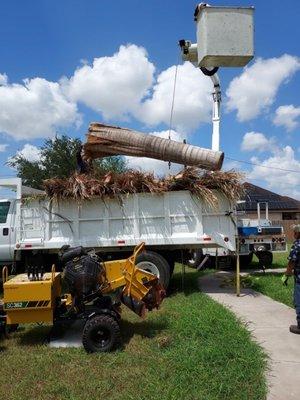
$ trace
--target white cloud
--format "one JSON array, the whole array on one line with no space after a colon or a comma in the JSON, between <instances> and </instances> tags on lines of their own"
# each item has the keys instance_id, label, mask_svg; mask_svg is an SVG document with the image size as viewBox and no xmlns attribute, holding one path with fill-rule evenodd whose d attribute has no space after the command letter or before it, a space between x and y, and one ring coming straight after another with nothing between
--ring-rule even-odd
<instances>
[{"instance_id":1,"label":"white cloud","mask_svg":"<svg viewBox=\"0 0 300 400\"><path fill-rule=\"evenodd\" d=\"M95 58L92 64L80 66L69 80L65 78L60 82L67 97L74 101L81 102L97 112L102 112L104 119L122 119L132 116L152 127L163 123L169 125L175 73L175 65L161 72L154 82L154 75L155 67L149 60L145 49L132 44L120 47L119 51L110 57ZM212 88L211 81L189 62L178 66L178 74L174 112L173 127L185 132L195 129L200 123L209 121L211 109L211 94Z\"/></svg>"},{"instance_id":2,"label":"white cloud","mask_svg":"<svg viewBox=\"0 0 300 400\"><path fill-rule=\"evenodd\" d=\"M5 85L3 86L7 85L8 81L7 75L5 74L1 74L0 72L0 86Z\"/></svg>"},{"instance_id":3,"label":"white cloud","mask_svg":"<svg viewBox=\"0 0 300 400\"><path fill-rule=\"evenodd\" d=\"M258 58L254 64L249 67L245 67L241 75L232 80L226 92L228 98L226 106L228 111L232 111L237 110L237 117L239 121L245 121L250 120L256 117L275 102L277 92L281 84L287 81L300 67L300 63L299 58L286 54L280 57L267 59Z\"/></svg>"},{"instance_id":4,"label":"white cloud","mask_svg":"<svg viewBox=\"0 0 300 400\"><path fill-rule=\"evenodd\" d=\"M133 45L120 46L119 51L110 57L105 57L95 58L92 65L83 65L76 70L70 80L64 79L61 82L65 91L71 100L81 102L96 111L101 112L106 119L119 118L124 118L129 113L135 110L144 96L146 96L152 85L155 66L148 60L146 49Z\"/></svg>"},{"instance_id":5,"label":"white cloud","mask_svg":"<svg viewBox=\"0 0 300 400\"><path fill-rule=\"evenodd\" d=\"M278 126L283 126L288 130L286 131L290 131L294 129L299 125L299 121L297 121L297 119L300 115L300 107L296 107L293 105L283 105L285 106L281 106L276 109L275 116L273 120L273 123Z\"/></svg>"},{"instance_id":6,"label":"white cloud","mask_svg":"<svg viewBox=\"0 0 300 400\"><path fill-rule=\"evenodd\" d=\"M20 156L27 160L28 161L32 162L36 162L40 160L41 158L41 150L37 147L33 145L26 143L28 144L25 144L22 150L17 151L16 156Z\"/></svg>"},{"instance_id":7,"label":"white cloud","mask_svg":"<svg viewBox=\"0 0 300 400\"><path fill-rule=\"evenodd\" d=\"M232 169L241 171L241 164L237 161L225 159L223 164L222 169L223 171L227 171Z\"/></svg>"},{"instance_id":8,"label":"white cloud","mask_svg":"<svg viewBox=\"0 0 300 400\"><path fill-rule=\"evenodd\" d=\"M247 132L244 136L241 145L241 150L244 151L255 151L262 152L272 150L274 147L274 142L273 138L269 139L262 133L256 132L250 131L252 132Z\"/></svg>"},{"instance_id":9,"label":"white cloud","mask_svg":"<svg viewBox=\"0 0 300 400\"><path fill-rule=\"evenodd\" d=\"M169 126L175 70L175 65L163 71L155 78L155 67L149 60L146 50L142 47L131 44L121 47L113 56L95 58L90 66L85 59L70 78L63 77L59 82L50 82L41 78L26 79L21 83L9 83L6 74L0 74L0 132L5 133L18 140L48 137L53 137L58 129L80 124L80 116L77 109L77 103L81 103L101 114L104 119L128 119L133 117L146 124L153 127L162 124ZM199 124L210 120L211 106L211 94L212 88L211 81L189 62L178 66L178 74L173 123L173 127L178 131L189 132L196 128Z\"/></svg>"},{"instance_id":10,"label":"white cloud","mask_svg":"<svg viewBox=\"0 0 300 400\"><path fill-rule=\"evenodd\" d=\"M5 152L8 146L8 144L0 144L0 152Z\"/></svg>"},{"instance_id":11,"label":"white cloud","mask_svg":"<svg viewBox=\"0 0 300 400\"><path fill-rule=\"evenodd\" d=\"M289 145L281 149L276 149L271 157L261 160L255 157L251 158L251 162L256 164L248 175L248 179L258 180L262 180L266 182L268 188L283 195L291 196L300 200L300 159L296 158L294 150ZM288 170L299 171L297 172L280 171L278 168Z\"/></svg>"},{"instance_id":12,"label":"white cloud","mask_svg":"<svg viewBox=\"0 0 300 400\"><path fill-rule=\"evenodd\" d=\"M7 84L4 86L0 86L0 132L6 133L16 139L30 139L53 136L56 132L56 128L66 127L79 122L79 117L76 104L66 99L62 92L59 84L55 82L50 82L41 78L34 78L33 80L25 79L22 84Z\"/></svg>"},{"instance_id":13,"label":"white cloud","mask_svg":"<svg viewBox=\"0 0 300 400\"><path fill-rule=\"evenodd\" d=\"M209 121L212 104L211 96L212 86L210 79L204 76L199 69L194 67L191 63L187 62L178 66L178 73L172 126L178 131L187 132L196 128L200 123ZM153 93L151 97L143 102L135 114L137 118L149 125L155 126L160 123L169 125L173 92L175 72L175 66L172 66L159 74L156 82L153 88Z\"/></svg>"},{"instance_id":14,"label":"white cloud","mask_svg":"<svg viewBox=\"0 0 300 400\"><path fill-rule=\"evenodd\" d=\"M152 172L159 176L162 176L171 173L176 173L181 170L183 166L178 164L172 163L169 170L168 162L152 159L144 157L132 157L126 156L125 158L128 164L129 169L130 168L148 172ZM181 134L171 129L170 136L172 140L173 140L182 142L185 137ZM162 138L168 138L169 134L168 130L164 131L156 132L149 133Z\"/></svg>"},{"instance_id":15,"label":"white cloud","mask_svg":"<svg viewBox=\"0 0 300 400\"><path fill-rule=\"evenodd\" d=\"M69 79L65 77L58 82L50 82L41 78L25 79L22 84L9 83L6 74L0 74L0 131L18 139L31 139L53 136L59 128L68 127L81 121L77 108L77 103L81 103L102 114L104 119L123 119L134 117L149 126L155 127L161 124L169 125L175 72L175 65L159 73L155 80L155 67L149 60L146 50L142 47L131 44L121 47L113 56L95 58L92 64L82 63ZM245 68L243 73L232 81L227 92L228 99L227 108L238 111L238 119L243 120L252 119L273 102L279 86L289 78L300 66L299 59L289 55L284 55L278 58L264 60L259 58L250 68ZM212 103L211 98L212 87L210 79L204 75L189 62L178 66L178 73L173 121L173 126L176 131L187 133L193 131L199 124L210 121ZM291 121L284 124L295 127L298 109L294 107ZM260 150L262 146L250 144L249 140L241 146L245 149L249 148Z\"/></svg>"}]
</instances>

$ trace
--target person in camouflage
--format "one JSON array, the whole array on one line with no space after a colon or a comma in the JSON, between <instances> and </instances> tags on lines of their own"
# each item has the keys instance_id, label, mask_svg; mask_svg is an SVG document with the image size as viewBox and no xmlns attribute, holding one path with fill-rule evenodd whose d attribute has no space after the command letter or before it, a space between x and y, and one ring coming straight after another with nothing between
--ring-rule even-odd
<instances>
[{"instance_id":1,"label":"person in camouflage","mask_svg":"<svg viewBox=\"0 0 300 400\"><path fill-rule=\"evenodd\" d=\"M295 240L293 244L288 258L289 262L285 273L287 276L294 275L294 301L297 319L297 325L290 325L290 332L297 334L300 334L300 225L294 225L294 236Z\"/></svg>"}]
</instances>

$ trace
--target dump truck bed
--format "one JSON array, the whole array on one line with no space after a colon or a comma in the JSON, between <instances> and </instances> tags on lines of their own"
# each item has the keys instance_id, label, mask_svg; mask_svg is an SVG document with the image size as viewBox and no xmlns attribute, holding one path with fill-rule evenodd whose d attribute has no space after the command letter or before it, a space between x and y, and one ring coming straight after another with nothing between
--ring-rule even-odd
<instances>
[{"instance_id":1,"label":"dump truck bed","mask_svg":"<svg viewBox=\"0 0 300 400\"><path fill-rule=\"evenodd\" d=\"M232 206L227 198L217 192L220 207L216 210L211 208L199 198L187 191L175 191L159 194L143 193L120 196L113 198L96 198L79 202L72 200L61 200L57 202L46 200L26 200L20 210L20 225L17 231L16 244L17 249L32 249L37 248L56 249L64 245L89 247L107 249L112 248L131 247L142 241L146 242L146 246L158 246L183 248L200 247L225 247L231 250L235 249L235 225L231 216Z\"/></svg>"}]
</instances>

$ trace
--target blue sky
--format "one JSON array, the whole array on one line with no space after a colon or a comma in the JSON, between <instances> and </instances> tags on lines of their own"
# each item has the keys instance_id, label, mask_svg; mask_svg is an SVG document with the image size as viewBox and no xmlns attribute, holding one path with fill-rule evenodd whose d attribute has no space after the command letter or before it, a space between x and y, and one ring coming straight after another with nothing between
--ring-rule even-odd
<instances>
[{"instance_id":1,"label":"blue sky","mask_svg":"<svg viewBox=\"0 0 300 400\"><path fill-rule=\"evenodd\" d=\"M38 158L38 153L34 146L39 146L47 136L64 133L83 139L90 121L104 121L150 132L167 131L174 75L174 65L178 63L177 41L182 38L196 40L193 13L196 2L187 0L160 1L156 0L140 1L27 0L23 1L10 0L1 3L0 47L1 51L0 78L0 150L1 176L14 175L14 171L4 165L7 158L22 150L29 157ZM241 68L221 69L219 73L221 79L223 96L222 111L221 146L228 158L225 167L233 167L247 171L249 181L280 193L300 198L300 104L299 100L300 68L299 22L300 2L296 0L278 1L223 1L213 5L255 5L255 58L245 71ZM186 137L189 143L209 148L211 139L211 124L209 120L210 102L210 81L189 65L179 68L174 113L174 139ZM165 169L160 163L142 163L147 168ZM261 166L234 162L229 159L244 160ZM139 160L131 162L134 167L142 165Z\"/></svg>"}]
</instances>

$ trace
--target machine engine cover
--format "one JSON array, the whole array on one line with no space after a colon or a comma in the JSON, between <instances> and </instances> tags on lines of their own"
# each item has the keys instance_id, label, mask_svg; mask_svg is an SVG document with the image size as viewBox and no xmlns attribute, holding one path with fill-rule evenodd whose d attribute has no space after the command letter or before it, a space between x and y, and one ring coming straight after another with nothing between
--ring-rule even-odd
<instances>
[{"instance_id":1,"label":"machine engine cover","mask_svg":"<svg viewBox=\"0 0 300 400\"><path fill-rule=\"evenodd\" d=\"M97 257L90 256L89 254L83 254L83 255L76 257L69 261L65 264L64 273L64 280L67 284L72 295L78 297L85 297L97 291L99 287L101 280L101 274L103 274L103 268Z\"/></svg>"}]
</instances>

